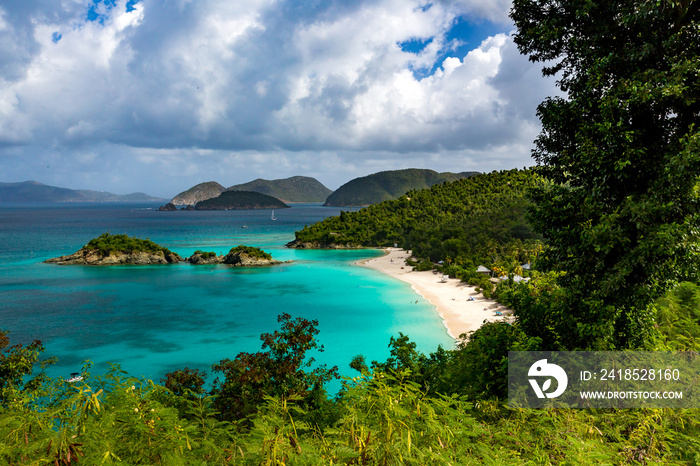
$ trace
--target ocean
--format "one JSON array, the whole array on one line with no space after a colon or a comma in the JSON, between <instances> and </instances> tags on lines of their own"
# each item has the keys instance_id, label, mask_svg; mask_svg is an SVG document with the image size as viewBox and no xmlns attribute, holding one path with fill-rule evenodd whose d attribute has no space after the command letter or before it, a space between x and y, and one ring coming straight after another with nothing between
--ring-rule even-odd
<instances>
[{"instance_id":1,"label":"ocean","mask_svg":"<svg viewBox=\"0 0 700 466\"><path fill-rule=\"evenodd\" d=\"M63 376L80 371L85 360L92 361L91 373L103 374L115 363L130 375L159 381L168 372L180 368L202 369L210 374L210 365L243 352L261 351L260 334L278 329L277 316L284 313L319 321L317 338L325 352L312 354L319 364L337 365L344 376L358 375L348 365L354 355L363 354L368 362L389 357L388 340L401 332L408 335L421 351L428 353L440 346L451 348L454 344L433 307L405 283L354 263L381 254L378 250L288 250L284 244L294 239L294 232L325 217L339 214L339 209L312 204L294 204L290 209L276 210L274 222L268 210L159 212L153 204L71 204L19 205L0 204L0 330L9 331L10 342L26 344L38 338L46 346L45 356L57 356L58 362L46 371L52 376ZM91 239L106 232L150 239L186 258L198 249L223 253L240 244L260 247L279 260L294 262L269 268L235 268L219 265L196 266L185 263L175 265L90 267L43 264L46 259L75 252Z\"/></svg>"}]
</instances>

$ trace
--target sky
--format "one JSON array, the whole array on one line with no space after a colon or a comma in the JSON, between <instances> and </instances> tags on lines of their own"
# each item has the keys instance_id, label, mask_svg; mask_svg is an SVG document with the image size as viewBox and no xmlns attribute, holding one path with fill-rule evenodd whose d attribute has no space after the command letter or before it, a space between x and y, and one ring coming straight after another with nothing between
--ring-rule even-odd
<instances>
[{"instance_id":1,"label":"sky","mask_svg":"<svg viewBox=\"0 0 700 466\"><path fill-rule=\"evenodd\" d=\"M122 193L143 192L168 199L200 182L216 181L227 187L259 178L276 179L299 175L312 176L333 190L351 179L385 170L422 167L439 171L493 171L534 165L530 153L540 128L535 107L548 96L556 94L555 81L541 76L541 65L530 63L513 44L514 25L508 17L510 0L4 0L0 5L0 182L36 181L55 186Z\"/></svg>"}]
</instances>

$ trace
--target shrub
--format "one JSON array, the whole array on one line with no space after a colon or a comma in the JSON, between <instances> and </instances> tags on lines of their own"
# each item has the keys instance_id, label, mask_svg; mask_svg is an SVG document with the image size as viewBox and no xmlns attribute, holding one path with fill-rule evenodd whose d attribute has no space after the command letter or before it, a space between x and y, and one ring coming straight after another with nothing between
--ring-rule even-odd
<instances>
[{"instance_id":1,"label":"shrub","mask_svg":"<svg viewBox=\"0 0 700 466\"><path fill-rule=\"evenodd\" d=\"M236 253L243 253L255 258L271 260L272 256L259 248L250 246L240 245L229 250L229 254Z\"/></svg>"}]
</instances>

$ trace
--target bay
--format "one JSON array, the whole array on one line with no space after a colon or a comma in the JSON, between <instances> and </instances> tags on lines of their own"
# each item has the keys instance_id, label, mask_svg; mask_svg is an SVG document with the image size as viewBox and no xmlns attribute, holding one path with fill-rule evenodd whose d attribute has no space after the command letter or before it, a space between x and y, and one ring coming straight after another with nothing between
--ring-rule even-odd
<instances>
[{"instance_id":1,"label":"bay","mask_svg":"<svg viewBox=\"0 0 700 466\"><path fill-rule=\"evenodd\" d=\"M405 283L369 269L355 266L355 262L382 254L376 250L293 250L283 246L294 238L294 231L331 215L338 215L340 210L313 204L294 204L291 209L276 210L274 222L269 211L192 211L160 212L150 204L55 204L47 205L0 205L0 330L9 331L12 343L28 343L37 338L46 346L46 355L56 356L59 362L48 370L49 375L60 376L79 371L85 359L93 362L92 373L106 373L110 363L117 364L131 375L159 380L165 373L185 366L209 371L211 365L225 358L234 358L240 351L260 351L260 334L278 329L277 316L283 313L319 321L317 339L326 350L314 355L318 363L339 366L342 375L357 375L348 365L354 355L363 354L368 361L387 359L389 338L403 331L425 352L433 351L440 345L450 348L453 344L434 308ZM260 247L280 260L292 260L289 264L264 269L190 265L86 267L43 264L46 258L72 253L103 232L148 238L186 258L198 249L221 254L240 244Z\"/></svg>"}]
</instances>

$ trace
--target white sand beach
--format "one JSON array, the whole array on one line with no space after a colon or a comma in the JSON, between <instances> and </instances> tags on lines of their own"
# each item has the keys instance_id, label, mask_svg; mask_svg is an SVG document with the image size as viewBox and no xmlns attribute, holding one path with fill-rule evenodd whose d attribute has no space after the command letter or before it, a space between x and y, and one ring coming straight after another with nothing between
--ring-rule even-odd
<instances>
[{"instance_id":1,"label":"white sand beach","mask_svg":"<svg viewBox=\"0 0 700 466\"><path fill-rule=\"evenodd\" d=\"M450 335L456 339L462 334L478 329L484 321L512 320L512 311L493 300L485 298L482 294L475 291L475 287L469 285L457 279L448 278L444 283L441 274L435 274L431 271L415 272L412 267L405 264L405 260L410 256L410 252L396 248L387 248L384 256L359 262L356 264L380 271L411 284L413 289L435 306L445 325Z\"/></svg>"}]
</instances>

